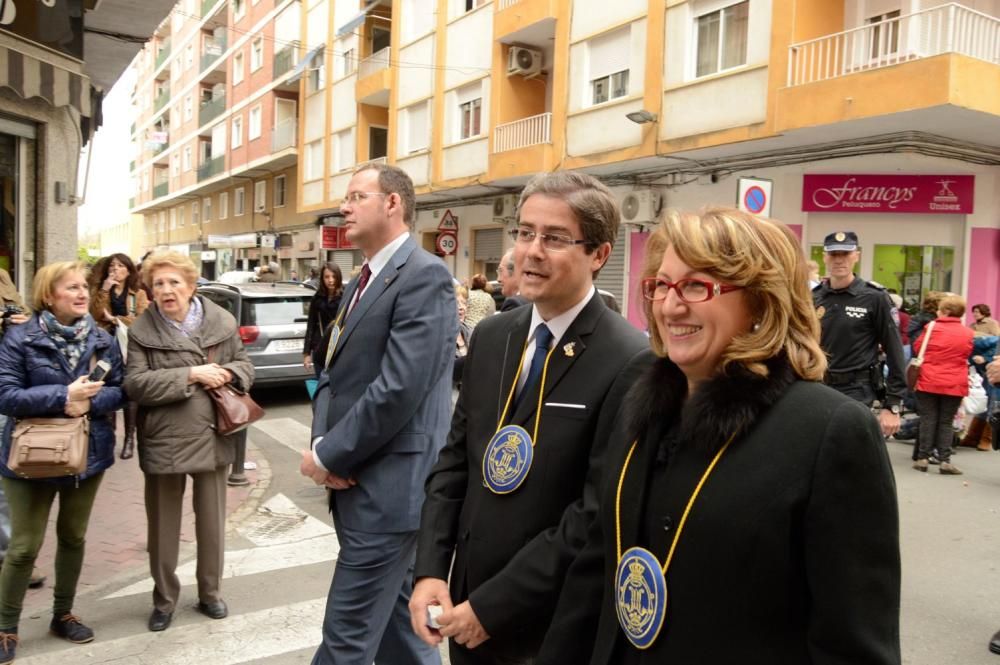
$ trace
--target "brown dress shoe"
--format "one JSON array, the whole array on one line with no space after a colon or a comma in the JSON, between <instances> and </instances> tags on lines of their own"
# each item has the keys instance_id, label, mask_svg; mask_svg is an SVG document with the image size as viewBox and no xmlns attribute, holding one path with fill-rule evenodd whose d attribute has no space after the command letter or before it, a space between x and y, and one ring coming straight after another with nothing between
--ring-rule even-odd
<instances>
[{"instance_id":1,"label":"brown dress shoe","mask_svg":"<svg viewBox=\"0 0 1000 665\"><path fill-rule=\"evenodd\" d=\"M939 466L939 473L943 475L961 475L964 473L959 469L950 463L944 462Z\"/></svg>"}]
</instances>

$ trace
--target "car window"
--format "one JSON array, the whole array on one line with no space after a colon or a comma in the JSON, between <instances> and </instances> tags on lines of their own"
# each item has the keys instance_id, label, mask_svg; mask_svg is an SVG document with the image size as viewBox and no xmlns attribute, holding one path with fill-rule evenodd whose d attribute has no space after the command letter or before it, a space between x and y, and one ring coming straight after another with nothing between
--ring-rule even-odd
<instances>
[{"instance_id":1,"label":"car window","mask_svg":"<svg viewBox=\"0 0 1000 665\"><path fill-rule=\"evenodd\" d=\"M235 317L237 317L236 304L236 300L223 293L207 290L199 292L200 294L226 310Z\"/></svg>"},{"instance_id":2,"label":"car window","mask_svg":"<svg viewBox=\"0 0 1000 665\"><path fill-rule=\"evenodd\" d=\"M309 299L298 296L257 298L246 300L243 308L242 325L273 325L290 324L296 322L306 322L308 313Z\"/></svg>"}]
</instances>

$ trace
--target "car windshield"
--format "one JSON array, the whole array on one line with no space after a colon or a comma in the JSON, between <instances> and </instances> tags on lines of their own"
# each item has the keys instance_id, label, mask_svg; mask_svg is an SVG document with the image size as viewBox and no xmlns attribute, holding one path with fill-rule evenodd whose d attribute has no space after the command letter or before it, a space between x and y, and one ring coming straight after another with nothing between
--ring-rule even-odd
<instances>
[{"instance_id":1,"label":"car windshield","mask_svg":"<svg viewBox=\"0 0 1000 665\"><path fill-rule=\"evenodd\" d=\"M245 299L242 311L242 325L254 325L261 326L290 324L296 322L305 322L308 314L309 299L298 296L290 296L288 297L276 297Z\"/></svg>"}]
</instances>

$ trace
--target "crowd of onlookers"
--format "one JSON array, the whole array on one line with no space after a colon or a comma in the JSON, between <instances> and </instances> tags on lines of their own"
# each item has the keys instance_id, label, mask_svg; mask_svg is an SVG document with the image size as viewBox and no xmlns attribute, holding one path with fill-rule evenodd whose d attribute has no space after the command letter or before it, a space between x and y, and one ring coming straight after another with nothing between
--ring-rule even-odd
<instances>
[{"instance_id":1,"label":"crowd of onlookers","mask_svg":"<svg viewBox=\"0 0 1000 665\"><path fill-rule=\"evenodd\" d=\"M234 460L234 438L217 432L215 408L206 390L230 384L245 391L253 384L254 370L241 343L233 316L208 300L194 295L200 273L186 255L170 251L146 256L139 267L124 253L102 257L92 268L80 262L57 262L44 266L34 275L32 299L25 303L5 272L0 271L0 292L5 310L0 356L0 415L3 427L0 448L0 479L11 526L0 575L0 664L15 660L19 618L52 507L58 497L53 603L50 632L73 643L89 643L95 635L72 610L83 561L85 533L103 474L115 462L115 413L123 412L125 434L120 457L127 460L134 455L137 429L141 436L139 463L144 475L150 569L155 585L149 630L168 628L181 591L177 573L183 495L189 476L192 482L196 523L199 610L211 618L224 618L228 611L219 591L223 561L227 466ZM86 418L88 423L86 468L73 476L40 479L17 474L8 466L14 425L28 418ZM99 360L109 368L100 379L90 379Z\"/></svg>"}]
</instances>

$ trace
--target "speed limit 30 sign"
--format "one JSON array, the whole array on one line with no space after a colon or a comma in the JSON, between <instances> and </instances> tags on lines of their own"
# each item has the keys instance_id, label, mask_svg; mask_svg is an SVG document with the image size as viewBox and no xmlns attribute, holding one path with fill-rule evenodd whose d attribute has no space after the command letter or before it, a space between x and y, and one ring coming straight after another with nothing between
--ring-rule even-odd
<instances>
[{"instance_id":1,"label":"speed limit 30 sign","mask_svg":"<svg viewBox=\"0 0 1000 665\"><path fill-rule=\"evenodd\" d=\"M448 231L443 231L438 234L436 241L437 250L444 255L452 255L456 253L458 245L457 236L455 233Z\"/></svg>"}]
</instances>

